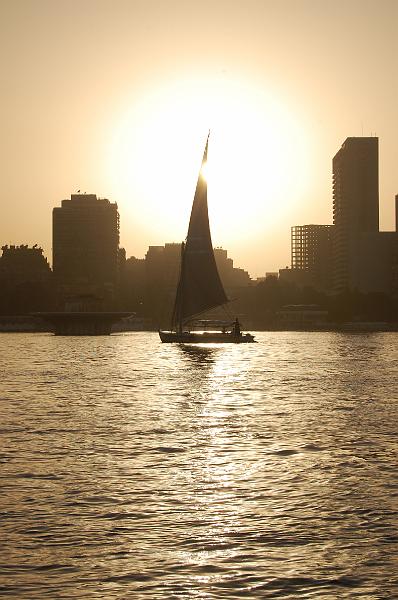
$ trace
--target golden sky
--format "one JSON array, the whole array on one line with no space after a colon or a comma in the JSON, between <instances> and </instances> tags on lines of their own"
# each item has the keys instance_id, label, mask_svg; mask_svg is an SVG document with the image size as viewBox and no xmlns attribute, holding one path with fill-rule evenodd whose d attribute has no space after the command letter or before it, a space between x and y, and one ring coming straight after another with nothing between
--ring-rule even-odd
<instances>
[{"instance_id":1,"label":"golden sky","mask_svg":"<svg viewBox=\"0 0 398 600\"><path fill-rule=\"evenodd\" d=\"M380 138L380 228L394 229L394 196L398 191L397 157L398 153L398 0L175 0L0 0L1 142L0 243L40 243L51 261L51 209L79 189L118 202L121 218L121 243L129 255L143 257L148 246L184 239L201 157L209 126L209 207L214 245L226 247L235 264L257 276L290 264L290 225L332 222L331 160L347 136L376 135Z\"/></svg>"}]
</instances>

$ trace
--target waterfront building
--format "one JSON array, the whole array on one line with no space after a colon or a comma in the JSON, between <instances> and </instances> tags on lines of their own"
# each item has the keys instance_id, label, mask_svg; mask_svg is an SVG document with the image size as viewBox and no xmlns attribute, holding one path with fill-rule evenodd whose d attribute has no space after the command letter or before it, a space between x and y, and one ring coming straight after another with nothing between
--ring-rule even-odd
<instances>
[{"instance_id":1,"label":"waterfront building","mask_svg":"<svg viewBox=\"0 0 398 600\"><path fill-rule=\"evenodd\" d=\"M145 316L154 318L158 326L162 323L166 324L172 309L180 270L181 254L181 243L168 243L163 246L149 246L144 261L144 287L143 291Z\"/></svg>"},{"instance_id":2,"label":"waterfront building","mask_svg":"<svg viewBox=\"0 0 398 600\"><path fill-rule=\"evenodd\" d=\"M327 291L330 287L330 279L332 263L332 241L333 225L322 225L310 224L306 225L293 226L291 229L291 272L298 272L297 279L300 282L300 277L303 284L312 286L316 289L323 291Z\"/></svg>"},{"instance_id":3,"label":"waterfront building","mask_svg":"<svg viewBox=\"0 0 398 600\"><path fill-rule=\"evenodd\" d=\"M175 291L178 281L180 273L181 255L182 247L182 243L166 243L164 247L164 276L167 283L172 289L174 291Z\"/></svg>"},{"instance_id":4,"label":"waterfront building","mask_svg":"<svg viewBox=\"0 0 398 600\"><path fill-rule=\"evenodd\" d=\"M335 226L333 240L333 288L335 292L340 292L346 289L361 289L360 273L362 268L363 257L360 252L360 241L362 234L376 234L379 229L378 137L348 137L333 159L333 222Z\"/></svg>"},{"instance_id":5,"label":"waterfront building","mask_svg":"<svg viewBox=\"0 0 398 600\"><path fill-rule=\"evenodd\" d=\"M146 277L145 274L145 258L140 259L133 256L126 260L123 274L121 295L122 307L137 311L142 307L144 297Z\"/></svg>"},{"instance_id":6,"label":"waterfront building","mask_svg":"<svg viewBox=\"0 0 398 600\"><path fill-rule=\"evenodd\" d=\"M333 159L333 215L334 221L333 250L333 290L338 293L348 289L366 293L376 292L391 295L397 295L398 249L398 232L379 231L378 138L373 137L349 138L345 142ZM396 223L398 227L398 202L396 197Z\"/></svg>"},{"instance_id":7,"label":"waterfront building","mask_svg":"<svg viewBox=\"0 0 398 600\"><path fill-rule=\"evenodd\" d=\"M218 248L214 248L214 255L216 262L217 267L219 274L224 286L228 285L233 277L233 260L228 257L228 251L220 247L216 247Z\"/></svg>"},{"instance_id":8,"label":"waterfront building","mask_svg":"<svg viewBox=\"0 0 398 600\"><path fill-rule=\"evenodd\" d=\"M52 308L54 300L53 293L53 278L49 263L43 254L43 249L35 244L32 248L25 244L19 245L2 245L2 254L0 258L0 314L7 315L26 315L34 311Z\"/></svg>"},{"instance_id":9,"label":"waterfront building","mask_svg":"<svg viewBox=\"0 0 398 600\"><path fill-rule=\"evenodd\" d=\"M169 289L170 287L174 291L178 280L180 268L181 256L181 243L167 243L163 246L149 246L148 250L145 256L145 262L146 282L148 286L153 286L157 287L162 286Z\"/></svg>"},{"instance_id":10,"label":"waterfront building","mask_svg":"<svg viewBox=\"0 0 398 600\"><path fill-rule=\"evenodd\" d=\"M235 293L238 288L243 288L249 286L251 283L251 279L249 274L245 269L234 267L233 259L228 257L228 251L219 247L214 249L214 256L219 274L225 288L230 295Z\"/></svg>"},{"instance_id":11,"label":"waterfront building","mask_svg":"<svg viewBox=\"0 0 398 600\"><path fill-rule=\"evenodd\" d=\"M9 282L15 285L26 283L46 283L50 281L52 274L49 264L43 253L43 249L35 245L31 247L22 243L21 245L6 245L2 246L2 255L0 258L0 280Z\"/></svg>"},{"instance_id":12,"label":"waterfront building","mask_svg":"<svg viewBox=\"0 0 398 600\"><path fill-rule=\"evenodd\" d=\"M182 244L174 242L156 246L149 246L144 259L132 257L126 260L123 285L123 306L141 313L147 317L152 317L156 323L167 323L175 298L175 293L180 273ZM231 298L239 297L243 288L247 288L251 283L250 275L244 269L234 268L232 259L228 257L227 249L215 248L214 252L217 266L222 282Z\"/></svg>"},{"instance_id":13,"label":"waterfront building","mask_svg":"<svg viewBox=\"0 0 398 600\"><path fill-rule=\"evenodd\" d=\"M181 255L181 243L167 243L163 246L149 246L148 250L145 256L145 264L147 285L162 285L174 291L178 281L180 271ZM220 248L214 248L214 254L219 274L224 286L233 289L250 285L251 281L250 276L246 270L233 267L233 260L229 258L227 250Z\"/></svg>"},{"instance_id":14,"label":"waterfront building","mask_svg":"<svg viewBox=\"0 0 398 600\"><path fill-rule=\"evenodd\" d=\"M355 288L364 293L380 292L394 296L398 296L398 283L397 279L398 269L398 233L391 231L384 231L372 233L364 233L359 237L357 245L357 256L356 283Z\"/></svg>"},{"instance_id":15,"label":"waterfront building","mask_svg":"<svg viewBox=\"0 0 398 600\"><path fill-rule=\"evenodd\" d=\"M300 288L309 287L313 287L312 277L310 271L305 269L296 269L290 268L287 266L279 270L279 281L286 283L294 284Z\"/></svg>"},{"instance_id":16,"label":"waterfront building","mask_svg":"<svg viewBox=\"0 0 398 600\"><path fill-rule=\"evenodd\" d=\"M78 194L71 194L71 199L63 200L61 206L53 209L53 271L57 282L65 293L93 293L101 296L108 300L113 299L118 281L119 273L119 267L122 257L119 247L119 216L117 204L111 202L107 199L98 198L95 194Z\"/></svg>"},{"instance_id":17,"label":"waterfront building","mask_svg":"<svg viewBox=\"0 0 398 600\"><path fill-rule=\"evenodd\" d=\"M298 304L296 305L288 305L282 306L276 314L277 322L281 329L294 330L322 330L327 328L328 320L329 316L328 311L318 305L312 304L306 305Z\"/></svg>"},{"instance_id":18,"label":"waterfront building","mask_svg":"<svg viewBox=\"0 0 398 600\"><path fill-rule=\"evenodd\" d=\"M143 288L145 281L145 259L140 259L133 256L126 260L124 272L124 280L132 284L136 287Z\"/></svg>"}]
</instances>

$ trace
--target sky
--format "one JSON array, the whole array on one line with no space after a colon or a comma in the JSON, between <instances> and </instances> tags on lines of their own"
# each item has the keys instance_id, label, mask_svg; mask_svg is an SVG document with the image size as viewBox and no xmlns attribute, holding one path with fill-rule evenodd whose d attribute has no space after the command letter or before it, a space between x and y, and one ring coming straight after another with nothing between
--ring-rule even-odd
<instances>
[{"instance_id":1,"label":"sky","mask_svg":"<svg viewBox=\"0 0 398 600\"><path fill-rule=\"evenodd\" d=\"M206 137L210 128L208 176L209 207L213 244L226 248L235 266L247 269L253 278L290 264L290 226L304 224L332 224L332 159L347 136L378 135L380 156L380 229L394 230L394 197L398 190L397 158L398 154L398 1L390 0L135 0L0 0L1 136L0 244L39 243L51 262L51 209L80 189L118 203L121 220L121 243L129 256L143 257L149 246L182 241L186 235L190 210Z\"/></svg>"}]
</instances>

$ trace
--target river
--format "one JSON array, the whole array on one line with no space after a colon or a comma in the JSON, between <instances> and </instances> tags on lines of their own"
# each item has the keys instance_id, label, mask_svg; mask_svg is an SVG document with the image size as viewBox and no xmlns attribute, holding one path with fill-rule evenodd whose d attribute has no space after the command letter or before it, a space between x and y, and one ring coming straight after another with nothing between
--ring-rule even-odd
<instances>
[{"instance_id":1,"label":"river","mask_svg":"<svg viewBox=\"0 0 398 600\"><path fill-rule=\"evenodd\" d=\"M58 337L47 334L0 334L0 503L1 519L0 564L0 596L22 599L131 599L342 598L390 599L398 597L398 487L397 450L398 410L398 333L353 334L290 332L265 332L256 334L257 344L200 347L161 344L156 333L139 332L100 337Z\"/></svg>"}]
</instances>

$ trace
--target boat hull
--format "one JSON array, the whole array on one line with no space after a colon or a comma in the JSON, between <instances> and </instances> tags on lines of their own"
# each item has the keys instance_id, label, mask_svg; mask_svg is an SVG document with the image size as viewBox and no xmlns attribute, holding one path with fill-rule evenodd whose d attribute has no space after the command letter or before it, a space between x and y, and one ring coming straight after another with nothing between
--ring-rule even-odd
<instances>
[{"instance_id":1,"label":"boat hull","mask_svg":"<svg viewBox=\"0 0 398 600\"><path fill-rule=\"evenodd\" d=\"M255 341L253 335L249 334L244 334L236 335L231 333L209 332L184 332L180 333L169 331L164 331L160 330L159 335L162 343L188 343L190 344L199 343L252 343Z\"/></svg>"}]
</instances>

